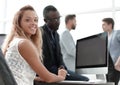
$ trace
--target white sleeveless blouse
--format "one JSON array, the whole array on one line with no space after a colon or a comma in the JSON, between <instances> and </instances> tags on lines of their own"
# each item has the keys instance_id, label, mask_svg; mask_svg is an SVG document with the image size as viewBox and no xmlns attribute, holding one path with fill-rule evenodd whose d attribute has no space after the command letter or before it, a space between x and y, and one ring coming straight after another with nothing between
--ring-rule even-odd
<instances>
[{"instance_id":1,"label":"white sleeveless blouse","mask_svg":"<svg viewBox=\"0 0 120 85\"><path fill-rule=\"evenodd\" d=\"M14 38L12 42L10 44L9 48L8 48L6 53L5 58L8 64L8 65L10 68L16 81L18 85L33 85L34 77L35 79L36 74L32 69L28 63L26 61L21 55L18 50L18 43L23 39L18 38Z\"/></svg>"}]
</instances>

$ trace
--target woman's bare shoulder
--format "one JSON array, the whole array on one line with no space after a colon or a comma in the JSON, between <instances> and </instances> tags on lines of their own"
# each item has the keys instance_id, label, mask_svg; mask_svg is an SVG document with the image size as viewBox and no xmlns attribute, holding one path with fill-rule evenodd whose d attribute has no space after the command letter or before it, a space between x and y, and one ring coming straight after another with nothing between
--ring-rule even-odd
<instances>
[{"instance_id":1,"label":"woman's bare shoulder","mask_svg":"<svg viewBox=\"0 0 120 85\"><path fill-rule=\"evenodd\" d=\"M33 45L33 44L30 40L26 39L22 39L19 43L18 45L19 49L28 49L32 47Z\"/></svg>"}]
</instances>

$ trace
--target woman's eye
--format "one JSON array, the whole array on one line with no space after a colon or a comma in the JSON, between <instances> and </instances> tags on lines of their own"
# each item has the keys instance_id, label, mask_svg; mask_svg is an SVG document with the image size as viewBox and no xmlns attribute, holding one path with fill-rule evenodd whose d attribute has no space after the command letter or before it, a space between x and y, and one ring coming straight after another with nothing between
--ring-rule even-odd
<instances>
[{"instance_id":1,"label":"woman's eye","mask_svg":"<svg viewBox=\"0 0 120 85\"><path fill-rule=\"evenodd\" d=\"M25 21L29 22L31 20L27 19Z\"/></svg>"},{"instance_id":2,"label":"woman's eye","mask_svg":"<svg viewBox=\"0 0 120 85\"><path fill-rule=\"evenodd\" d=\"M38 22L38 19L33 20L36 22Z\"/></svg>"}]
</instances>

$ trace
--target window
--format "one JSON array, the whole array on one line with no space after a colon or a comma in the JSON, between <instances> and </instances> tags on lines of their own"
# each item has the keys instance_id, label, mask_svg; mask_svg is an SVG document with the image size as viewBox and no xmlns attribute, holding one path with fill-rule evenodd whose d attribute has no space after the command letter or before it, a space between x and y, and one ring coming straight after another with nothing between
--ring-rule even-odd
<instances>
[{"instance_id":1,"label":"window","mask_svg":"<svg viewBox=\"0 0 120 85\"><path fill-rule=\"evenodd\" d=\"M103 31L102 30L101 23L103 18L108 17L113 17L115 21L115 29L119 29L120 28L119 24L120 16L120 0L11 0L0 0L0 11L1 9L0 18L0 33L3 33L7 34L11 27L13 17L16 12L23 6L28 4L32 5L35 9L39 17L39 26L43 25L44 24L43 17L43 13L42 13L45 6L49 5L53 5L57 8L60 13L62 17L61 18L61 23L58 32L61 34L65 27L64 19L67 14L76 14L77 24L76 30L71 32L75 41L80 38L95 34Z\"/></svg>"}]
</instances>

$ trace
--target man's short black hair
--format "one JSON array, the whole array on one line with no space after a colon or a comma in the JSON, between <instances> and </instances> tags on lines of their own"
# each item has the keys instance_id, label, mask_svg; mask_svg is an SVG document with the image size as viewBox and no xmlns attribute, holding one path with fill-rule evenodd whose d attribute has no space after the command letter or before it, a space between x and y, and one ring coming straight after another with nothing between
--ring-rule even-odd
<instances>
[{"instance_id":1,"label":"man's short black hair","mask_svg":"<svg viewBox=\"0 0 120 85\"><path fill-rule=\"evenodd\" d=\"M70 20L74 19L76 16L75 14L70 14L72 15L67 15L65 18L65 23L66 23Z\"/></svg>"},{"instance_id":2,"label":"man's short black hair","mask_svg":"<svg viewBox=\"0 0 120 85\"><path fill-rule=\"evenodd\" d=\"M52 11L57 11L57 10L53 5L49 5L45 7L43 11L43 15L44 19L50 18L48 16L48 14L51 10Z\"/></svg>"},{"instance_id":3,"label":"man's short black hair","mask_svg":"<svg viewBox=\"0 0 120 85\"><path fill-rule=\"evenodd\" d=\"M108 23L106 24L112 24L112 29L114 29L114 20L111 18L105 18L101 21Z\"/></svg>"}]
</instances>

